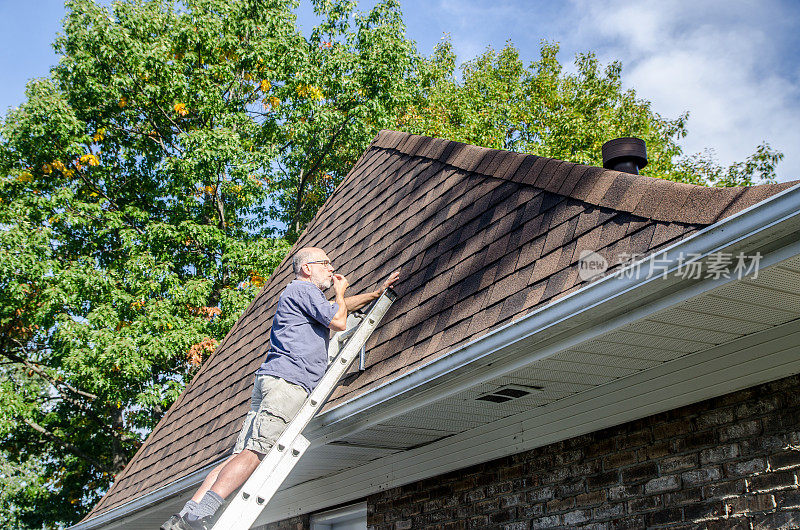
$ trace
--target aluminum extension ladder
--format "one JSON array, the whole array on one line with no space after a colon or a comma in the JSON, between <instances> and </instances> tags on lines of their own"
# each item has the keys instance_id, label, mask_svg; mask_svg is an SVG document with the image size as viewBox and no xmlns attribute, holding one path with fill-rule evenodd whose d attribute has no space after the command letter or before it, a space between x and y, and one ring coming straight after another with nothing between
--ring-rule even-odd
<instances>
[{"instance_id":1,"label":"aluminum extension ladder","mask_svg":"<svg viewBox=\"0 0 800 530\"><path fill-rule=\"evenodd\" d=\"M314 390L256 469L224 510L212 530L236 530L249 529L253 524L309 446L310 442L303 436L302 432L333 391L341 378L363 351L363 347L397 296L391 289L386 289L377 300L371 303L365 310L348 315L346 330L335 334L329 342L329 367Z\"/></svg>"}]
</instances>

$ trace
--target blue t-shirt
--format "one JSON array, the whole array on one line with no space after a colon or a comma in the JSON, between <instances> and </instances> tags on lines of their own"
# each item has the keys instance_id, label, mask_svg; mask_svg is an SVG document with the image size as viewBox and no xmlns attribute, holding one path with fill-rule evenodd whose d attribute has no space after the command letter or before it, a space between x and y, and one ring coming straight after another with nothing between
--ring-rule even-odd
<instances>
[{"instance_id":1,"label":"blue t-shirt","mask_svg":"<svg viewBox=\"0 0 800 530\"><path fill-rule=\"evenodd\" d=\"M330 303L319 288L311 282L295 279L285 288L280 297L272 325L270 337L270 347L265 361L255 373L276 376L303 387L310 394L325 372L328 364L327 353L329 337L329 324L339 307L337 303Z\"/></svg>"}]
</instances>

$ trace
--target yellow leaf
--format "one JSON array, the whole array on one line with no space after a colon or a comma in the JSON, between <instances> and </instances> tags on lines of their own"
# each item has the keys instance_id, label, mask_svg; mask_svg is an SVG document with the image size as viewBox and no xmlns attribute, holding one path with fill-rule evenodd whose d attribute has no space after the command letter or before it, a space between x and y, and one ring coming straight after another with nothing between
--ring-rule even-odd
<instances>
[{"instance_id":1,"label":"yellow leaf","mask_svg":"<svg viewBox=\"0 0 800 530\"><path fill-rule=\"evenodd\" d=\"M260 90L264 93L268 92L271 88L271 83L267 80L262 80L260 84Z\"/></svg>"},{"instance_id":2,"label":"yellow leaf","mask_svg":"<svg viewBox=\"0 0 800 530\"><path fill-rule=\"evenodd\" d=\"M298 95L302 97L306 97L315 100L320 100L324 98L322 91L318 87L310 85L301 84L297 86L296 91Z\"/></svg>"},{"instance_id":3,"label":"yellow leaf","mask_svg":"<svg viewBox=\"0 0 800 530\"><path fill-rule=\"evenodd\" d=\"M119 107L123 108L127 106L128 105L128 101L126 97L122 97L119 101L118 103Z\"/></svg>"},{"instance_id":4,"label":"yellow leaf","mask_svg":"<svg viewBox=\"0 0 800 530\"><path fill-rule=\"evenodd\" d=\"M22 182L29 183L33 181L33 176L30 172L26 171L23 171L17 178L18 181Z\"/></svg>"},{"instance_id":5,"label":"yellow leaf","mask_svg":"<svg viewBox=\"0 0 800 530\"><path fill-rule=\"evenodd\" d=\"M91 166L95 166L99 165L99 159L93 154L86 154L82 156L79 158L81 164L87 164Z\"/></svg>"},{"instance_id":6,"label":"yellow leaf","mask_svg":"<svg viewBox=\"0 0 800 530\"><path fill-rule=\"evenodd\" d=\"M176 103L174 106L175 113L176 112L182 116L184 116L188 114L188 112L184 103Z\"/></svg>"}]
</instances>

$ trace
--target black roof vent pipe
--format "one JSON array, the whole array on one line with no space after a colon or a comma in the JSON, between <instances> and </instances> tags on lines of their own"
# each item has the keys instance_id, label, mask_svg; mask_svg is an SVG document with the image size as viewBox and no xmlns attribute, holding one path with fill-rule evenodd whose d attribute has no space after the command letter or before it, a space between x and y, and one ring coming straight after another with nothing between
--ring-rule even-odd
<instances>
[{"instance_id":1,"label":"black roof vent pipe","mask_svg":"<svg viewBox=\"0 0 800 530\"><path fill-rule=\"evenodd\" d=\"M647 163L646 145L644 141L638 138L632 137L626 137L610 140L602 145L603 167L605 168L627 173L638 174L640 169L645 167Z\"/></svg>"}]
</instances>

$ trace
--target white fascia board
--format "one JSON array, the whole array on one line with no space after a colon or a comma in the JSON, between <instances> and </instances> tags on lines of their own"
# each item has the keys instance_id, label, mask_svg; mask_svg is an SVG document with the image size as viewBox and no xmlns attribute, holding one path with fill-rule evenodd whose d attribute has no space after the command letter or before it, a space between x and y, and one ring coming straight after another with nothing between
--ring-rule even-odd
<instances>
[{"instance_id":1,"label":"white fascia board","mask_svg":"<svg viewBox=\"0 0 800 530\"><path fill-rule=\"evenodd\" d=\"M680 266L676 254L707 256L716 252L756 250L766 246L769 252L762 252L760 267L765 268L800 253L800 185L796 185L732 216L710 226L656 254L667 258L658 265L668 270L668 277L655 276L649 279L625 278L619 273L606 277L397 378L317 415L304 433L315 446L320 446L509 372L579 343L729 282L724 278L695 280L680 278L672 274ZM158 503L198 485L215 463L162 488L73 526L68 530L86 530L96 528Z\"/></svg>"},{"instance_id":2,"label":"white fascia board","mask_svg":"<svg viewBox=\"0 0 800 530\"><path fill-rule=\"evenodd\" d=\"M731 281L725 278L693 280L673 275L681 264L677 255L697 255L705 257L716 252L762 250L761 269L800 254L800 185L796 185L713 225L657 253L660 270L667 270L667 277L657 276L648 279L626 278L620 273L608 276L444 355L416 369L326 411L316 417L305 431L313 446L322 445L375 424L503 375L569 347L673 305Z\"/></svg>"}]
</instances>

